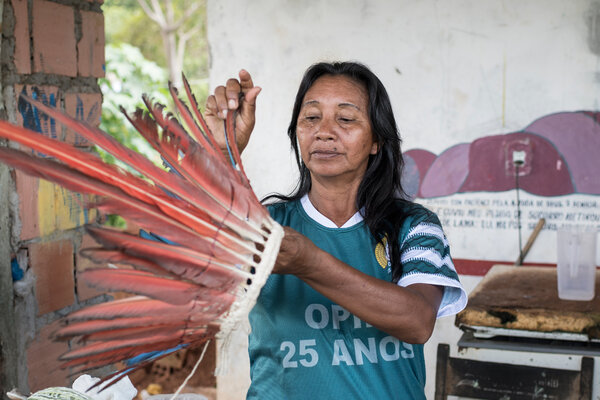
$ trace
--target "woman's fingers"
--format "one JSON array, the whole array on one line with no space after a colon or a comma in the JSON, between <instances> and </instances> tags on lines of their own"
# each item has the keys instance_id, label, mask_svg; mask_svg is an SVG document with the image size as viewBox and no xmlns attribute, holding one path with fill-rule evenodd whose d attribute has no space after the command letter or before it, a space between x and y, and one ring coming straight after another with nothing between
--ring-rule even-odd
<instances>
[{"instance_id":1,"label":"woman's fingers","mask_svg":"<svg viewBox=\"0 0 600 400\"><path fill-rule=\"evenodd\" d=\"M240 95L242 92L242 87L240 83L237 79L232 78L227 81L225 91L225 95L227 103L227 107L229 110L233 110L237 109L239 105L238 102Z\"/></svg>"},{"instance_id":2,"label":"woman's fingers","mask_svg":"<svg viewBox=\"0 0 600 400\"><path fill-rule=\"evenodd\" d=\"M222 118L226 118L228 107L228 100L226 96L226 88L223 86L218 86L215 90L214 95L218 116Z\"/></svg>"},{"instance_id":3,"label":"woman's fingers","mask_svg":"<svg viewBox=\"0 0 600 400\"><path fill-rule=\"evenodd\" d=\"M316 265L313 260L319 250L310 239L291 228L283 226L285 234L281 243L280 250L272 273L285 274L301 274L305 269L314 267Z\"/></svg>"},{"instance_id":4,"label":"woman's fingers","mask_svg":"<svg viewBox=\"0 0 600 400\"><path fill-rule=\"evenodd\" d=\"M205 112L206 115L209 116L217 115L218 111L217 109L216 100L214 95L209 95L206 101Z\"/></svg>"},{"instance_id":5,"label":"woman's fingers","mask_svg":"<svg viewBox=\"0 0 600 400\"><path fill-rule=\"evenodd\" d=\"M254 86L250 73L243 69L239 72L240 83L242 90L245 92L250 89L254 87Z\"/></svg>"},{"instance_id":6,"label":"woman's fingers","mask_svg":"<svg viewBox=\"0 0 600 400\"><path fill-rule=\"evenodd\" d=\"M214 94L208 96L206 103L206 116L214 116L223 119L226 117L226 113L227 107L222 105L227 104L226 100L223 100L224 87L221 86L216 88Z\"/></svg>"},{"instance_id":7,"label":"woman's fingers","mask_svg":"<svg viewBox=\"0 0 600 400\"><path fill-rule=\"evenodd\" d=\"M241 106L243 107L247 105L253 108L255 104L256 99L261 90L261 87L255 87L253 83L251 75L247 71L242 69L239 74L241 90L243 94L244 103L246 103Z\"/></svg>"},{"instance_id":8,"label":"woman's fingers","mask_svg":"<svg viewBox=\"0 0 600 400\"><path fill-rule=\"evenodd\" d=\"M262 88L258 87L253 87L245 93L243 100L249 106L254 108L255 107L256 99L259 93L261 92Z\"/></svg>"},{"instance_id":9,"label":"woman's fingers","mask_svg":"<svg viewBox=\"0 0 600 400\"><path fill-rule=\"evenodd\" d=\"M259 87L254 87L246 93L242 99L242 103L239 109L239 114L241 119L244 123L245 129L251 131L254 127L255 119L256 99L258 95L262 89Z\"/></svg>"},{"instance_id":10,"label":"woman's fingers","mask_svg":"<svg viewBox=\"0 0 600 400\"><path fill-rule=\"evenodd\" d=\"M214 93L208 97L206 107L214 114L222 118L226 117L228 110L235 110L240 107L243 108L247 105L252 109L255 105L256 98L262 89L254 86L251 76L247 71L241 70L239 74L239 79L232 78L227 81L225 86L219 86L215 88ZM244 99L244 104L239 104L240 97Z\"/></svg>"},{"instance_id":11,"label":"woman's fingers","mask_svg":"<svg viewBox=\"0 0 600 400\"><path fill-rule=\"evenodd\" d=\"M245 70L239 71L239 80L234 78L227 80L226 84L215 88L214 93L207 97L205 116L210 128L218 142L225 147L225 143L222 120L226 118L228 113L237 109L236 126L236 142L241 153L246 146L255 124L255 111L256 99L262 88L254 86L251 75Z\"/></svg>"}]
</instances>

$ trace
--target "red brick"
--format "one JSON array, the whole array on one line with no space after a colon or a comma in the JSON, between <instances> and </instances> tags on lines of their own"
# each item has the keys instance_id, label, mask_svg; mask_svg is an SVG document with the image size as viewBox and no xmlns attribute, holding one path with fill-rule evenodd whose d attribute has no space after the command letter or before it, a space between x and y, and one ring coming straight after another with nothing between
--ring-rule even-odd
<instances>
[{"instance_id":1,"label":"red brick","mask_svg":"<svg viewBox=\"0 0 600 400\"><path fill-rule=\"evenodd\" d=\"M54 86L21 85L17 84L15 87L15 93L18 107L17 120L18 124L26 128L43 133L47 136L54 138L59 138L62 130L61 126L57 124L55 120L50 118L45 114L39 111L25 100L20 99L19 96L23 94L38 100L47 105L55 107L60 104L59 99L58 88Z\"/></svg>"},{"instance_id":2,"label":"red brick","mask_svg":"<svg viewBox=\"0 0 600 400\"><path fill-rule=\"evenodd\" d=\"M85 122L93 126L98 127L100 124L102 101L102 95L99 93L70 93L65 95L65 110L67 114L77 119ZM69 129L66 129L64 141L77 146L89 146L92 144L83 137Z\"/></svg>"},{"instance_id":3,"label":"red brick","mask_svg":"<svg viewBox=\"0 0 600 400\"><path fill-rule=\"evenodd\" d=\"M74 261L73 246L72 242L68 240L62 240L60 241L34 243L29 245L29 251L30 265L35 275L36 280L35 289L39 315L58 310L74 303L74 282L73 265Z\"/></svg>"},{"instance_id":4,"label":"red brick","mask_svg":"<svg viewBox=\"0 0 600 400\"><path fill-rule=\"evenodd\" d=\"M60 362L58 358L68 350L68 346L67 342L56 342L52 340L51 336L60 326L58 321L42 328L34 341L29 344L26 351L28 372L28 382L31 393L45 388L59 386L70 387L70 380L68 376L69 370L59 368Z\"/></svg>"},{"instance_id":5,"label":"red brick","mask_svg":"<svg viewBox=\"0 0 600 400\"><path fill-rule=\"evenodd\" d=\"M105 45L104 22L104 17L102 13L95 12L81 11L82 21L82 36L77 45L78 57L78 71L80 76L104 77L105 73L105 56L104 49Z\"/></svg>"},{"instance_id":6,"label":"red brick","mask_svg":"<svg viewBox=\"0 0 600 400\"><path fill-rule=\"evenodd\" d=\"M75 77L77 73L77 65L75 31L74 11L71 7L43 0L34 0L32 21L33 31L34 72L41 72Z\"/></svg>"},{"instance_id":7,"label":"red brick","mask_svg":"<svg viewBox=\"0 0 600 400\"><path fill-rule=\"evenodd\" d=\"M105 293L104 291L100 291L91 287L82 279L77 278L77 286L78 300L81 301L95 297ZM89 268L105 267L108 265L93 262L93 261L83 256L78 252L76 256L76 274ZM92 248L101 246L91 237L87 234L83 236L80 249Z\"/></svg>"},{"instance_id":8,"label":"red brick","mask_svg":"<svg viewBox=\"0 0 600 400\"><path fill-rule=\"evenodd\" d=\"M31 74L30 39L28 16L28 4L27 0L13 0L11 1L15 17L15 23L14 34L15 40L14 61L17 72L21 74Z\"/></svg>"},{"instance_id":9,"label":"red brick","mask_svg":"<svg viewBox=\"0 0 600 400\"><path fill-rule=\"evenodd\" d=\"M39 237L40 233L38 209L38 199L37 195L39 183L39 179L27 175L19 170L16 170L16 188L19 199L19 215L21 223L21 229L20 240L27 240Z\"/></svg>"}]
</instances>

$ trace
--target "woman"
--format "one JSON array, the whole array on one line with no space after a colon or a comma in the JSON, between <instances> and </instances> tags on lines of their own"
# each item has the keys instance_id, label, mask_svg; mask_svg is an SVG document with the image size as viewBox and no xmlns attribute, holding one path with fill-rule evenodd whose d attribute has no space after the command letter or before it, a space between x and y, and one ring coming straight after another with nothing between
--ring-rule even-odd
<instances>
[{"instance_id":1,"label":"woman","mask_svg":"<svg viewBox=\"0 0 600 400\"><path fill-rule=\"evenodd\" d=\"M450 258L448 245L436 216L422 207L402 198L400 140L388 96L382 83L367 67L357 63L318 63L308 69L300 85L288 131L300 171L300 182L291 196L275 195L281 202L268 206L273 218L287 228L275 267L250 316L252 332L249 338L252 383L247 396L253 399L325 398L329 399L374 398L424 399L425 370L422 346L431 336L437 317L456 313L466 305L466 298ZM260 88L254 87L250 74L241 70L239 80L231 79L208 99L206 113L212 127L219 130L228 111L238 110L236 133L240 148L245 148L253 128L255 103Z\"/></svg>"}]
</instances>

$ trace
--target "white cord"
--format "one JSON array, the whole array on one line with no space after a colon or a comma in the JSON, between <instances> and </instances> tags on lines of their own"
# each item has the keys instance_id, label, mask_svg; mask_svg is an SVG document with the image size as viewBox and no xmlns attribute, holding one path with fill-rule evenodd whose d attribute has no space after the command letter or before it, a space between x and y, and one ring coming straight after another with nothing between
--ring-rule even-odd
<instances>
[{"instance_id":1,"label":"white cord","mask_svg":"<svg viewBox=\"0 0 600 400\"><path fill-rule=\"evenodd\" d=\"M232 338L233 331L240 326L247 317L249 313L254 306L262 288L265 284L275 264L278 255L281 242L284 236L284 229L278 224L274 220L270 235L266 243L262 253L261 260L252 279L252 284L241 289L236 299L229 309L227 315L222 321L220 325L220 332L216 335L217 341L217 367L215 371L215 376L223 376L228 372L229 366L228 348Z\"/></svg>"},{"instance_id":2,"label":"white cord","mask_svg":"<svg viewBox=\"0 0 600 400\"><path fill-rule=\"evenodd\" d=\"M184 381L170 399L170 400L174 400L180 393L187 384L191 378L195 373L200 364L211 341L209 339L206 343L200 356L189 375L188 375Z\"/></svg>"},{"instance_id":3,"label":"white cord","mask_svg":"<svg viewBox=\"0 0 600 400\"><path fill-rule=\"evenodd\" d=\"M12 400L26 400L27 398L27 396L25 396L19 393L17 389L12 389L11 391L6 393L7 397Z\"/></svg>"}]
</instances>

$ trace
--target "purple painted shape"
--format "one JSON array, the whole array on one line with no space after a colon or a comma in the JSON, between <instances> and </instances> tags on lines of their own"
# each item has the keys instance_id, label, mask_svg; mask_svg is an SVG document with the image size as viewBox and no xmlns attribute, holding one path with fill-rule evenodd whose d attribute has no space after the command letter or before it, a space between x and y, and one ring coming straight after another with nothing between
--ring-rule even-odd
<instances>
[{"instance_id":1,"label":"purple painted shape","mask_svg":"<svg viewBox=\"0 0 600 400\"><path fill-rule=\"evenodd\" d=\"M414 199L418 194L420 183L420 175L419 170L415 161L410 155L403 154L404 163L404 167L402 171L401 181L404 192L408 197L410 199Z\"/></svg>"},{"instance_id":2,"label":"purple painted shape","mask_svg":"<svg viewBox=\"0 0 600 400\"><path fill-rule=\"evenodd\" d=\"M524 131L542 136L553 143L563 157L569 168L574 189L577 193L594 194L600 194L600 158L598 154L600 150L600 123L598 119L598 113L582 112L563 112L545 116L533 122Z\"/></svg>"},{"instance_id":3,"label":"purple painted shape","mask_svg":"<svg viewBox=\"0 0 600 400\"><path fill-rule=\"evenodd\" d=\"M432 197L445 196L458 192L468 174L470 144L467 143L454 146L448 149L438 156L429 168L421 183L420 196L424 198Z\"/></svg>"},{"instance_id":4,"label":"purple painted shape","mask_svg":"<svg viewBox=\"0 0 600 400\"><path fill-rule=\"evenodd\" d=\"M472 142L469 157L469 174L461 188L460 192L486 191L497 192L516 188L516 169L513 162L513 151L522 152L525 156L525 163L518 168L520 188L532 194L543 196L555 196L573 193L573 189L567 165L554 146L547 140L539 136L527 133L519 132L509 134L483 137Z\"/></svg>"},{"instance_id":5,"label":"purple painted shape","mask_svg":"<svg viewBox=\"0 0 600 400\"><path fill-rule=\"evenodd\" d=\"M412 182L416 176L417 182L416 188L411 186L411 197L419 196L422 197L419 189L420 187L421 181L436 158L437 156L433 153L427 150L421 149L411 149L403 154L405 161L405 171L403 175L403 180L405 175L411 179L410 183L412 184L415 182ZM409 164L408 163L409 159L414 165L409 166L412 168L416 169L408 171Z\"/></svg>"},{"instance_id":6,"label":"purple painted shape","mask_svg":"<svg viewBox=\"0 0 600 400\"><path fill-rule=\"evenodd\" d=\"M410 156L415 162L419 172L420 176L424 177L433 162L437 156L433 153L427 150L421 149L412 149L404 153L404 156Z\"/></svg>"},{"instance_id":7,"label":"purple painted shape","mask_svg":"<svg viewBox=\"0 0 600 400\"><path fill-rule=\"evenodd\" d=\"M600 111L596 112L592 111L582 111L580 112L590 117L591 118L596 121L596 123L600 124Z\"/></svg>"}]
</instances>

